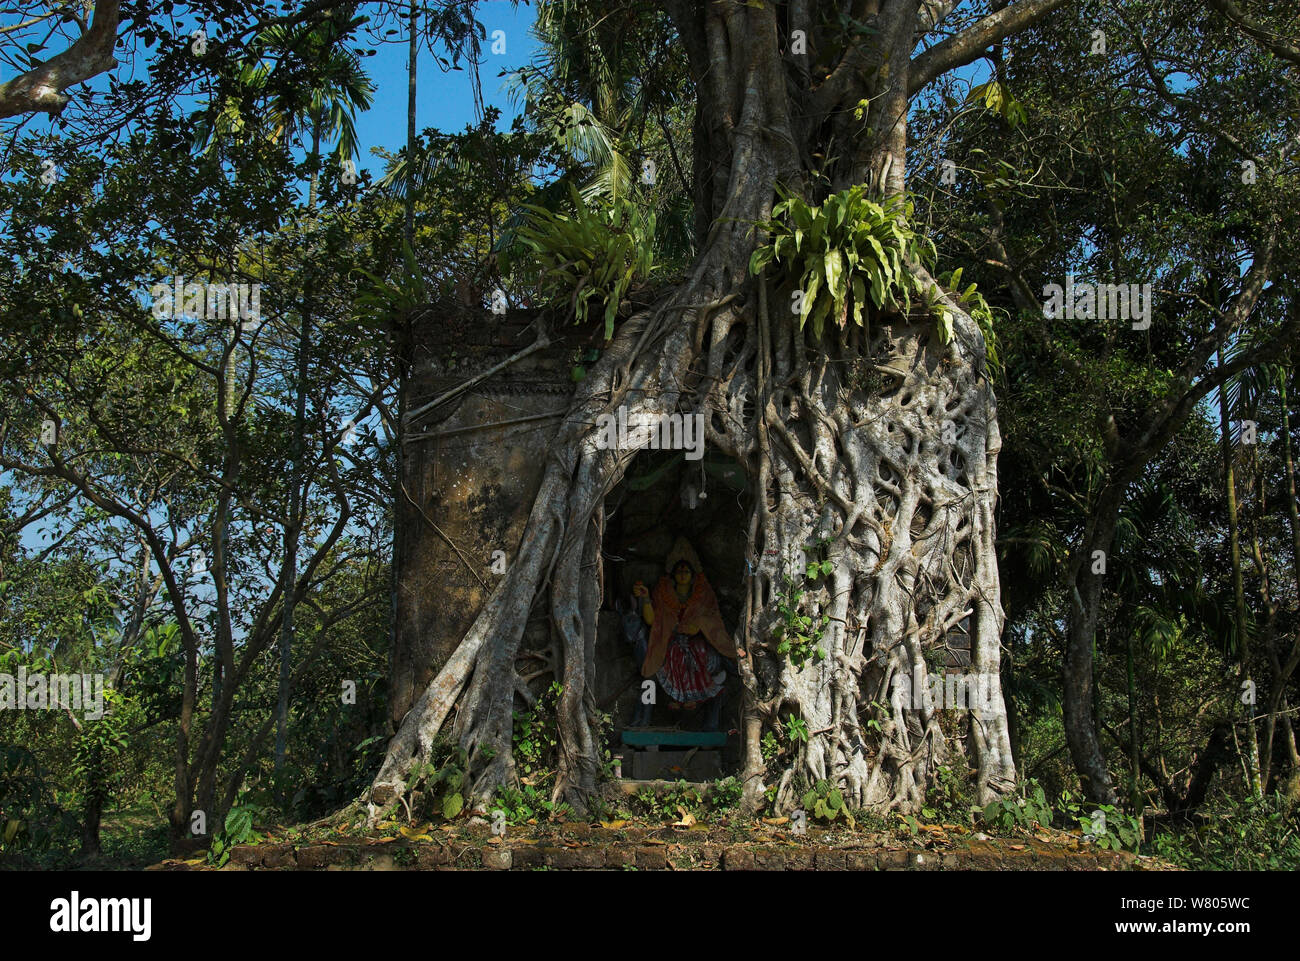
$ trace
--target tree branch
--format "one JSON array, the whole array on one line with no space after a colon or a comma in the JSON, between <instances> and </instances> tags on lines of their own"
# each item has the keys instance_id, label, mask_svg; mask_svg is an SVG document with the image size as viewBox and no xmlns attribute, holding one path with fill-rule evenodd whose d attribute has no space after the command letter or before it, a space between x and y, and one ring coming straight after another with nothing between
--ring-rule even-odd
<instances>
[{"instance_id":1,"label":"tree branch","mask_svg":"<svg viewBox=\"0 0 1300 961\"><path fill-rule=\"evenodd\" d=\"M908 94L913 95L934 80L951 70L976 60L990 46L1031 26L1052 10L1064 4L1068 0L1021 0L1021 1L984 17L963 31L943 41L914 58L910 65Z\"/></svg>"},{"instance_id":2,"label":"tree branch","mask_svg":"<svg viewBox=\"0 0 1300 961\"><path fill-rule=\"evenodd\" d=\"M1230 0L1208 0L1208 5L1221 13L1243 33L1274 54L1295 64L1300 65L1300 47L1266 30L1259 22L1248 16Z\"/></svg>"},{"instance_id":3,"label":"tree branch","mask_svg":"<svg viewBox=\"0 0 1300 961\"><path fill-rule=\"evenodd\" d=\"M42 64L0 85L0 119L36 112L58 115L71 99L62 91L117 66L114 55L119 19L119 0L96 0L92 25L68 49Z\"/></svg>"}]
</instances>

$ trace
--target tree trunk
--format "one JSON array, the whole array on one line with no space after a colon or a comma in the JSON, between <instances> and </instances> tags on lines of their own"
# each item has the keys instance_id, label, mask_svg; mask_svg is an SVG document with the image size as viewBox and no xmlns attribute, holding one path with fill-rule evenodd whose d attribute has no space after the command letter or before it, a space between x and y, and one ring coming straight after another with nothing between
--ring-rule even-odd
<instances>
[{"instance_id":1,"label":"tree trunk","mask_svg":"<svg viewBox=\"0 0 1300 961\"><path fill-rule=\"evenodd\" d=\"M859 93L850 87L819 114L802 109L810 91L788 92L793 72L772 5L670 5L698 84L696 158L697 214L709 228L686 281L622 324L579 388L559 430L519 550L461 643L403 721L369 794L373 818L404 791L406 776L442 733L466 749L474 802L514 779L511 736L520 638L535 602L548 610L557 642L559 762L553 796L583 810L600 770L592 691L594 634L602 587L594 576L604 529L603 502L637 451L598 448L594 427L599 416L626 407L629 429L675 412L704 414L707 442L744 465L752 492L746 609L738 633L744 691L742 744L744 801L753 810L772 786L780 811L796 808L801 791L822 778L837 784L850 806L875 810L919 808L931 772L950 755L954 731L942 728L938 705L913 706L899 682L928 684L927 656L964 624L971 642L971 671L988 679L987 699L971 711L965 752L975 770L975 797L983 804L1009 790L1015 780L998 669L1002 625L993 518L1000 437L979 327L953 303L955 339L942 345L927 314L872 316L868 335L830 333L813 344L781 300L747 272L751 253L762 240L752 223L770 216L777 184L808 195L813 152L844 155L833 169L832 190L866 180L895 195L904 189L908 71L916 4L902 4L909 18L879 24L870 89L869 136L850 120ZM825 540L833 573L806 585L805 612L831 618L821 643L827 657L798 669L775 651L776 600L788 575L802 575L806 546ZM762 761L758 738L800 717L810 733L769 770ZM920 266L911 265L920 281L939 290Z\"/></svg>"},{"instance_id":2,"label":"tree trunk","mask_svg":"<svg viewBox=\"0 0 1300 961\"><path fill-rule=\"evenodd\" d=\"M413 704L418 692L414 689L417 672L415 665L423 658L412 657L411 645L402 645L400 593L404 588L403 572L410 566L404 533L408 523L419 523L418 511L411 509L403 489L407 458L405 431L410 366L409 319L394 318L390 336L395 343L397 414L392 431L392 441L396 456L395 473L392 488L394 495L389 621L389 673L388 700L390 731L395 731ZM403 197L404 217L403 238L405 245L414 250L415 193L413 176L416 145L417 72L418 62L418 28L416 3L412 0L408 14L408 88L406 149L408 178Z\"/></svg>"},{"instance_id":3,"label":"tree trunk","mask_svg":"<svg viewBox=\"0 0 1300 961\"><path fill-rule=\"evenodd\" d=\"M1245 692L1252 684L1250 673L1250 649L1241 562L1241 555L1230 415L1227 398L1227 381L1219 386L1219 399L1224 477L1228 519L1233 597L1239 663L1237 696L1233 699L1242 712L1245 721L1247 784L1247 790L1256 797L1262 796L1259 751L1254 719L1254 698L1247 702ZM1223 364L1223 355L1220 347L1218 363Z\"/></svg>"},{"instance_id":4,"label":"tree trunk","mask_svg":"<svg viewBox=\"0 0 1300 961\"><path fill-rule=\"evenodd\" d=\"M1063 685L1063 720L1066 738L1074 764L1089 799L1099 803L1118 804L1118 798L1108 771L1096 727L1093 692L1095 681L1093 667L1094 640L1101 608L1101 596L1107 560L1112 543L1121 505L1123 485L1112 480L1101 492L1079 548L1071 561L1069 613L1067 620L1066 647L1062 673Z\"/></svg>"},{"instance_id":5,"label":"tree trunk","mask_svg":"<svg viewBox=\"0 0 1300 961\"><path fill-rule=\"evenodd\" d=\"M81 858L98 858L102 853L100 834L103 808L103 798L97 793L92 793L87 799L85 806L82 835Z\"/></svg>"},{"instance_id":6,"label":"tree trunk","mask_svg":"<svg viewBox=\"0 0 1300 961\"><path fill-rule=\"evenodd\" d=\"M1136 703L1136 682L1134 648L1135 641L1132 631L1127 633L1126 656L1126 671L1130 751L1130 770L1129 797L1135 816L1142 816L1142 794L1140 788L1140 744L1137 726Z\"/></svg>"},{"instance_id":7,"label":"tree trunk","mask_svg":"<svg viewBox=\"0 0 1300 961\"><path fill-rule=\"evenodd\" d=\"M1269 647L1274 674L1267 719L1265 765L1271 761L1276 724L1280 723L1283 734L1282 741L1288 757L1288 774L1282 791L1290 799L1300 799L1300 757L1290 719L1286 689L1296 668L1300 666L1300 634L1295 635L1284 661ZM1281 372L1278 383L1283 447L1283 466L1286 479L1286 503L1290 541L1292 574L1296 591L1300 594L1300 495L1297 491L1296 473L1291 434L1291 422L1287 389L1290 355L1287 356L1288 368ZM1261 780L1266 786L1268 778L1261 775Z\"/></svg>"},{"instance_id":8,"label":"tree trunk","mask_svg":"<svg viewBox=\"0 0 1300 961\"><path fill-rule=\"evenodd\" d=\"M294 426L291 448L291 469L289 478L287 519L284 535L283 604L279 656L279 674L277 688L277 719L274 752L274 770L281 770L286 760L291 672L291 656L296 630L295 623L298 547L304 522L302 482L305 473L306 439L306 413L313 306L312 297L311 262L309 258L298 336L296 367ZM320 118L313 118L311 155L313 166L309 190L308 211L314 215L318 191L321 131Z\"/></svg>"}]
</instances>

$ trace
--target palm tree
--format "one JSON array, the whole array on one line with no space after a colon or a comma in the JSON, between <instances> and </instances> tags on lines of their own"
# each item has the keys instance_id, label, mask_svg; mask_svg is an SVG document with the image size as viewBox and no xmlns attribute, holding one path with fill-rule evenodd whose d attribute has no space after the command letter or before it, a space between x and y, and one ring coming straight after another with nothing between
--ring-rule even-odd
<instances>
[{"instance_id":1,"label":"palm tree","mask_svg":"<svg viewBox=\"0 0 1300 961\"><path fill-rule=\"evenodd\" d=\"M308 207L314 209L319 180L318 171L321 142L335 143L331 154L340 162L356 158L359 152L354 121L356 110L371 107L375 90L358 57L341 44L362 21L344 16L308 26L271 25L250 42L246 58L238 67L228 89L218 98L214 97L198 119L194 141L197 149L205 155L213 153L224 140L242 140L254 129L260 129L269 140L287 144L306 135L311 143L308 156L313 165ZM257 103L256 112L246 107Z\"/></svg>"},{"instance_id":2,"label":"palm tree","mask_svg":"<svg viewBox=\"0 0 1300 961\"><path fill-rule=\"evenodd\" d=\"M1221 386L1218 392L1221 429L1223 464L1229 532L1229 541L1235 620L1239 661L1239 685L1244 691L1252 685L1249 662L1250 654L1247 611L1245 603L1241 561L1240 533L1229 400L1227 388ZM1258 741L1255 733L1253 704L1242 703L1246 724L1246 756L1248 788L1255 797L1262 795ZM1224 361L1224 352L1220 348L1219 357L1220 366Z\"/></svg>"},{"instance_id":3,"label":"palm tree","mask_svg":"<svg viewBox=\"0 0 1300 961\"><path fill-rule=\"evenodd\" d=\"M333 20L307 28L287 28L281 25L271 26L253 42L253 56L277 58L279 66L288 68L287 82L272 93L268 105L267 119L274 139L291 140L305 133L309 136L312 171L308 208L315 209L319 180L320 147L323 141L335 143L332 155L341 163L359 155L354 120L356 109L368 109L373 101L374 88L356 56L340 44L357 20L340 27ZM257 82L269 88L275 80L274 69L260 62L251 71ZM305 87L296 72L303 68L309 72Z\"/></svg>"},{"instance_id":4,"label":"palm tree","mask_svg":"<svg viewBox=\"0 0 1300 961\"><path fill-rule=\"evenodd\" d=\"M579 192L587 206L633 199L652 208L659 226L655 239L657 260L685 262L691 254L691 158L678 156L677 143L690 144L690 115L680 107L685 100L685 80L680 60L670 57L662 46L647 60L636 52L654 46L664 29L655 8L625 8L604 18L590 30L579 26L579 5L560 3L539 5L534 31L541 49L533 65L517 72L510 81L514 94L524 101L528 113L584 175ZM564 201L564 190L551 197L540 197L543 207Z\"/></svg>"}]
</instances>

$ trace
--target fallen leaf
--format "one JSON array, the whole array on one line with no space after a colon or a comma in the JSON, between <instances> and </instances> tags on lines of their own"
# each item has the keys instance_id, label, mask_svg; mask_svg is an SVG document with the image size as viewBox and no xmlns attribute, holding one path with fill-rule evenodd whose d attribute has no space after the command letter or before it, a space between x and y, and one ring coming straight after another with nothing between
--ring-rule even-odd
<instances>
[{"instance_id":1,"label":"fallen leaf","mask_svg":"<svg viewBox=\"0 0 1300 961\"><path fill-rule=\"evenodd\" d=\"M777 818L764 818L762 822L772 825L783 825L789 823L789 817L779 817Z\"/></svg>"},{"instance_id":2,"label":"fallen leaf","mask_svg":"<svg viewBox=\"0 0 1300 961\"><path fill-rule=\"evenodd\" d=\"M619 829L623 827L627 824L627 820L621 820L605 821L601 821L599 825L603 828L613 830Z\"/></svg>"}]
</instances>

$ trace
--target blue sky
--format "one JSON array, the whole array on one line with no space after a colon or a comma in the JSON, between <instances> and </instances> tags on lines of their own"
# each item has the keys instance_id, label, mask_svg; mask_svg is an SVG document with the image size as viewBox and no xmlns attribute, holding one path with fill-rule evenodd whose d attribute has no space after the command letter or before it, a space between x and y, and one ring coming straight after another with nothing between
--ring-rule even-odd
<instances>
[{"instance_id":1,"label":"blue sky","mask_svg":"<svg viewBox=\"0 0 1300 961\"><path fill-rule=\"evenodd\" d=\"M485 106L495 105L503 112L497 127L505 130L519 111L508 94L501 72L515 70L529 63L538 45L530 32L536 11L531 7L498 0L478 4L475 13L486 34L480 71ZM396 153L405 144L406 132L407 82L407 47L405 42L379 45L377 53L363 61L376 89L372 109L357 115L356 124L361 149L357 167L371 170L375 176L383 175L382 163L369 152L377 145ZM444 72L425 48L418 62L417 132L432 127L454 133L475 122L470 73L471 67ZM493 31L503 30L506 50L503 56L491 53Z\"/></svg>"},{"instance_id":2,"label":"blue sky","mask_svg":"<svg viewBox=\"0 0 1300 961\"><path fill-rule=\"evenodd\" d=\"M531 31L536 12L532 6L501 0L485 0L475 5L475 16L484 29L483 62L480 67L484 103L501 108L500 129L507 129L519 110L507 92L501 71L512 71L528 64L538 48ZM381 146L395 153L404 146L406 135L407 77L407 42L400 36L374 46L375 55L363 58L363 65L376 89L373 107L355 118L361 150L357 165L382 176L382 163L370 153L372 147ZM470 77L472 68L463 63L461 70L443 71L425 44L418 63L417 132L432 126L447 132L457 132L476 121ZM125 44L118 44L118 77L136 77L147 73L146 57ZM51 118L41 115L27 119L26 131L42 133L54 128ZM3 39L7 47L43 36L34 27L27 33L10 34ZM493 35L498 29L504 33L505 53L492 53ZM365 27L356 34L354 46L370 48L371 38ZM106 76L97 76L85 86L102 92L107 88ZM198 28L199 21L181 16L182 34ZM379 10L363 3L360 13L378 21ZM12 27L16 21L13 15L0 15L0 26ZM182 98L182 104L196 110L200 104L196 98ZM51 41L51 52L65 46L60 37ZM2 68L0 81L9 79L10 69ZM210 35L216 29L210 24L206 25Z\"/></svg>"}]
</instances>

